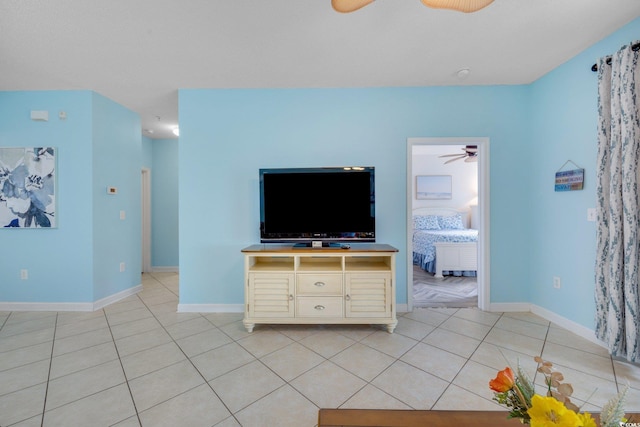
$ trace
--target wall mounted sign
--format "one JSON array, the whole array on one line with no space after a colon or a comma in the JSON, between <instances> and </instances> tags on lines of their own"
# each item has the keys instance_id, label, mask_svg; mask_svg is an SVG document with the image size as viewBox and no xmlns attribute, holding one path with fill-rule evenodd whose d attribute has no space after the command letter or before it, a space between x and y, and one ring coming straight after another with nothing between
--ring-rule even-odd
<instances>
[{"instance_id":1,"label":"wall mounted sign","mask_svg":"<svg viewBox=\"0 0 640 427\"><path fill-rule=\"evenodd\" d=\"M584 168L579 168L577 169L564 171L560 170L555 174L555 191L558 192L567 191L582 190L584 182ZM566 164L570 162L576 166L570 159L559 169L562 169Z\"/></svg>"}]
</instances>

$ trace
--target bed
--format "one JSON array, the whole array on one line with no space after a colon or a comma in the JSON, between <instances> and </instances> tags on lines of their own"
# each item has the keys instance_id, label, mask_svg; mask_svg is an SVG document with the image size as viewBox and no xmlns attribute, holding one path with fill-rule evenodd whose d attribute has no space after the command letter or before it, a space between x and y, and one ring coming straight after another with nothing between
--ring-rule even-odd
<instances>
[{"instance_id":1,"label":"bed","mask_svg":"<svg viewBox=\"0 0 640 427\"><path fill-rule=\"evenodd\" d=\"M477 270L477 245L478 231L469 227L468 216L466 212L448 208L418 208L413 210L413 263L429 273L434 273L436 278L441 278L445 275L464 276L476 276Z\"/></svg>"}]
</instances>

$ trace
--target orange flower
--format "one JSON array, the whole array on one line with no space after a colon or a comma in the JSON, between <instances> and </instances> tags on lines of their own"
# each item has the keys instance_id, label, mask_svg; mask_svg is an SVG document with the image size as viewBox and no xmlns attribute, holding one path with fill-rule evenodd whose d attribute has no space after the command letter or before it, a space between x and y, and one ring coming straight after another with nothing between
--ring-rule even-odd
<instances>
[{"instance_id":1,"label":"orange flower","mask_svg":"<svg viewBox=\"0 0 640 427\"><path fill-rule=\"evenodd\" d=\"M501 393L508 391L512 389L515 381L513 372L510 367L506 367L503 371L499 371L495 379L491 380L489 383L490 388L495 392Z\"/></svg>"}]
</instances>

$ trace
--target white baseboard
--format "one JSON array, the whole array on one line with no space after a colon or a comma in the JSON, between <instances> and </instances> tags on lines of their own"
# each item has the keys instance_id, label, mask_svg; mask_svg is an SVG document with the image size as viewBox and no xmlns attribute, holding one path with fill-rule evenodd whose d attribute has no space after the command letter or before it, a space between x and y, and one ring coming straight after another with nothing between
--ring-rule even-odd
<instances>
[{"instance_id":1,"label":"white baseboard","mask_svg":"<svg viewBox=\"0 0 640 427\"><path fill-rule=\"evenodd\" d=\"M408 304L396 304L396 312L399 313L407 313L408 311Z\"/></svg>"},{"instance_id":2,"label":"white baseboard","mask_svg":"<svg viewBox=\"0 0 640 427\"><path fill-rule=\"evenodd\" d=\"M179 267L177 266L152 266L151 269L151 273L163 273L161 272L174 273L172 272L178 273L179 271Z\"/></svg>"},{"instance_id":3,"label":"white baseboard","mask_svg":"<svg viewBox=\"0 0 640 427\"><path fill-rule=\"evenodd\" d=\"M93 303L93 311L100 309L106 306L121 300L137 293L143 290L142 283L132 288L127 289L112 295L101 299Z\"/></svg>"},{"instance_id":4,"label":"white baseboard","mask_svg":"<svg viewBox=\"0 0 640 427\"><path fill-rule=\"evenodd\" d=\"M209 313L244 313L244 304L178 304L177 312L186 312Z\"/></svg>"},{"instance_id":5,"label":"white baseboard","mask_svg":"<svg viewBox=\"0 0 640 427\"><path fill-rule=\"evenodd\" d=\"M533 304L532 303L531 308L532 313L544 318L555 324L589 341L599 345L604 348L607 348L607 345L596 337L595 331L590 329L571 320L565 318L551 311Z\"/></svg>"},{"instance_id":6,"label":"white baseboard","mask_svg":"<svg viewBox=\"0 0 640 427\"><path fill-rule=\"evenodd\" d=\"M544 308L531 303L491 303L489 312L530 312L543 318L561 327L574 334L591 342L599 345L604 348L607 348L606 344L599 340L595 335L595 331Z\"/></svg>"},{"instance_id":7,"label":"white baseboard","mask_svg":"<svg viewBox=\"0 0 640 427\"><path fill-rule=\"evenodd\" d=\"M82 312L88 312L95 311L139 292L143 289L141 284L117 293L94 302L70 303L58 302L59 303L37 302L33 303L19 302L0 302L0 311L56 311L69 312L73 311Z\"/></svg>"}]
</instances>

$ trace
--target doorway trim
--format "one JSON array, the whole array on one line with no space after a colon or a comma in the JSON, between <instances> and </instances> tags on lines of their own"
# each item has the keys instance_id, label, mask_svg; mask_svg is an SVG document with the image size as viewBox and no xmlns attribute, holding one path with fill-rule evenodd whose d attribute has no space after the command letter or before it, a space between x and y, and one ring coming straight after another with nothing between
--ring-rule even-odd
<instances>
[{"instance_id":1,"label":"doorway trim","mask_svg":"<svg viewBox=\"0 0 640 427\"><path fill-rule=\"evenodd\" d=\"M141 272L152 272L151 263L151 175L151 170L148 168L142 168L141 175L141 188L142 236L142 258Z\"/></svg>"},{"instance_id":2,"label":"doorway trim","mask_svg":"<svg viewBox=\"0 0 640 427\"><path fill-rule=\"evenodd\" d=\"M413 170L412 159L414 146L425 145L478 145L478 221L479 225L478 242L478 270L477 274L478 284L478 308L484 311L490 311L490 271L489 258L490 246L489 242L490 232L489 227L490 223L489 160L489 137L413 137L407 139L407 193L406 197L407 205L407 216L406 220L407 234L407 311L413 311L413 283L412 230Z\"/></svg>"}]
</instances>

